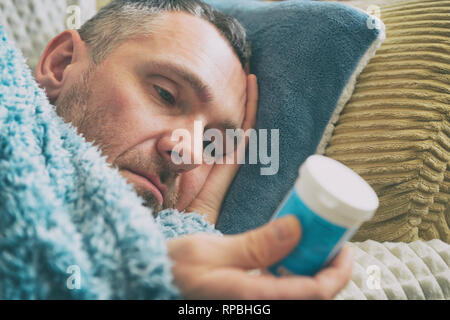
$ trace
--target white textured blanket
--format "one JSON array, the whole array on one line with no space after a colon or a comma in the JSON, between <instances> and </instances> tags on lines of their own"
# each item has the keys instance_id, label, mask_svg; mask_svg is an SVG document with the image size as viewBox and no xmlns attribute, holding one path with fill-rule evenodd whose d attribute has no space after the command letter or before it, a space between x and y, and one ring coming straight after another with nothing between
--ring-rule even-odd
<instances>
[{"instance_id":1,"label":"white textured blanket","mask_svg":"<svg viewBox=\"0 0 450 320\"><path fill-rule=\"evenodd\" d=\"M355 252L355 261L352 279L348 286L335 298L339 300L346 299L429 299L450 299L450 245L439 240L423 241L417 241L410 243L392 243L388 242L382 243L369 240L364 242L350 243Z\"/></svg>"}]
</instances>

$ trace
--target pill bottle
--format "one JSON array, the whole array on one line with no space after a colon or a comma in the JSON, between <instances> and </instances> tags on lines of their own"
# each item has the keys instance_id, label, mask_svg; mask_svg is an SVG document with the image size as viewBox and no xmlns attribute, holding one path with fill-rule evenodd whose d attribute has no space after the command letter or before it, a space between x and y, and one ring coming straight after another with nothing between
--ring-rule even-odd
<instances>
[{"instance_id":1,"label":"pill bottle","mask_svg":"<svg viewBox=\"0 0 450 320\"><path fill-rule=\"evenodd\" d=\"M299 219L302 229L300 242L292 252L282 260L269 268L270 272L279 276L287 273L310 276L314 275L321 269L328 265L339 252L342 247L356 232L363 222L370 220L378 207L379 203L377 195L367 182L355 172L343 164L331 158L319 155L313 155L308 158L299 169L299 175L294 186L288 193L271 219L276 219L289 214L295 215Z\"/></svg>"}]
</instances>

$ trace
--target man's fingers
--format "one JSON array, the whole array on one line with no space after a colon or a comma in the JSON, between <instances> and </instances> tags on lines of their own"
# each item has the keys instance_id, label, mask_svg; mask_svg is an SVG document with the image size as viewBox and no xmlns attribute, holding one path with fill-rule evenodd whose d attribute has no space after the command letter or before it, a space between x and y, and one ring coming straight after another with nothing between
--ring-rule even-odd
<instances>
[{"instance_id":1,"label":"man's fingers","mask_svg":"<svg viewBox=\"0 0 450 320\"><path fill-rule=\"evenodd\" d=\"M329 296L333 297L338 294L341 289L350 281L352 274L353 258L353 254L352 249L348 247L344 247L338 255L332 262L330 266L324 269L317 274L314 278L322 289L325 296Z\"/></svg>"},{"instance_id":2,"label":"man's fingers","mask_svg":"<svg viewBox=\"0 0 450 320\"><path fill-rule=\"evenodd\" d=\"M259 276L242 277L238 282L236 280L235 287L239 281L239 287L244 298L255 299L322 299L329 300L334 298L347 284L351 279L353 259L353 255L350 248L343 248L340 254L335 258L330 266L320 272L314 277L298 276L294 275L283 277L275 277L270 274L263 273ZM240 290L236 288L236 293Z\"/></svg>"},{"instance_id":3,"label":"man's fingers","mask_svg":"<svg viewBox=\"0 0 450 320\"><path fill-rule=\"evenodd\" d=\"M249 275L246 271L228 268L209 273L202 281L215 288L214 293L207 295L209 299L240 299L273 300L331 299L335 297L325 293L323 289L314 278L298 276L284 277L280 278L272 275ZM202 295L204 290L199 286L197 289L197 294Z\"/></svg>"},{"instance_id":4,"label":"man's fingers","mask_svg":"<svg viewBox=\"0 0 450 320\"><path fill-rule=\"evenodd\" d=\"M292 214L287 216L273 221L257 229L242 234L225 237L226 241L225 247L227 251L225 257L227 265L247 269L264 268L272 265L279 261L291 252L298 243L300 239L301 229L299 220Z\"/></svg>"},{"instance_id":5,"label":"man's fingers","mask_svg":"<svg viewBox=\"0 0 450 320\"><path fill-rule=\"evenodd\" d=\"M257 78L254 74L247 76L247 97L246 110L245 117L243 125L243 130L246 131L246 130L254 127L256 123L256 116L258 105L258 98L259 96L258 91L258 87Z\"/></svg>"},{"instance_id":6,"label":"man's fingers","mask_svg":"<svg viewBox=\"0 0 450 320\"><path fill-rule=\"evenodd\" d=\"M241 163L245 162L245 151L247 147L250 137L244 133L249 129L254 128L256 121L256 116L258 104L258 90L257 79L255 75L249 75L247 78L247 100L245 108L245 114L242 126L242 128L245 136L238 140L238 144L237 144L235 152L227 154L224 159L224 161L227 165L227 167L234 167L232 173L236 173L239 168ZM232 175L231 180L235 177ZM229 165L230 163L234 165Z\"/></svg>"}]
</instances>

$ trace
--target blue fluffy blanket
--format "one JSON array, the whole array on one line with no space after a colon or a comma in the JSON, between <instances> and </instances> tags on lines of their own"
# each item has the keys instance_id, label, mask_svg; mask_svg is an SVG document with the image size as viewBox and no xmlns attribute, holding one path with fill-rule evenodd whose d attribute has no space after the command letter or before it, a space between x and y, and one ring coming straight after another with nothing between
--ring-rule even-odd
<instances>
[{"instance_id":1,"label":"blue fluffy blanket","mask_svg":"<svg viewBox=\"0 0 450 320\"><path fill-rule=\"evenodd\" d=\"M167 238L200 231L217 233L213 227L196 213L183 214L175 210L167 210L154 219L149 208L144 207L141 200L116 170L109 167L99 151L77 134L75 129L58 117L43 91L37 86L20 52L7 39L3 29L0 25L0 299L168 299L181 297L179 290L172 284L171 263L167 255L165 242Z\"/></svg>"}]
</instances>

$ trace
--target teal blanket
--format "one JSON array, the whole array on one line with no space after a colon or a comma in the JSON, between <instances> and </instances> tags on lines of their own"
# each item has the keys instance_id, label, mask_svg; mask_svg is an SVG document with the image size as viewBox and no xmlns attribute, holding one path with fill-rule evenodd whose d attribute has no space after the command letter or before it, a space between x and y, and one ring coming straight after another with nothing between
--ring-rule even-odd
<instances>
[{"instance_id":1,"label":"teal blanket","mask_svg":"<svg viewBox=\"0 0 450 320\"><path fill-rule=\"evenodd\" d=\"M56 114L53 106L49 103L43 90L38 87L20 52L9 41L0 25L0 299L181 299L180 291L172 284L171 262L167 254L165 241L169 238L196 232L219 233L199 215L195 213L184 214L174 210L166 210L155 219L148 208L144 207L141 200L116 170L109 167L99 151L77 134L75 128L63 122Z\"/></svg>"}]
</instances>

